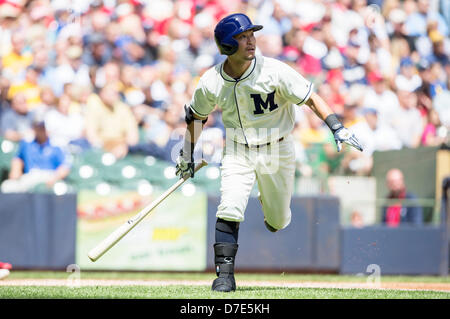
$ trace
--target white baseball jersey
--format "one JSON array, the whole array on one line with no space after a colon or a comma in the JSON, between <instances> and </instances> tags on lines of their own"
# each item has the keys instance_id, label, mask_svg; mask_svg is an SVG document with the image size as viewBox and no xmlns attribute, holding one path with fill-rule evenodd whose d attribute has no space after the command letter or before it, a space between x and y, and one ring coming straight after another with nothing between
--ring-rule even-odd
<instances>
[{"instance_id":1,"label":"white baseball jersey","mask_svg":"<svg viewBox=\"0 0 450 319\"><path fill-rule=\"evenodd\" d=\"M222 109L222 117L225 128L233 128L235 133L232 139L239 143L251 145L262 145L288 135L293 129L295 122L295 105L302 105L307 101L313 90L313 84L285 63L275 59L257 55L252 61L250 66L239 79L233 79L224 72L223 67L224 63L219 64L206 71L200 79L189 105L195 114L201 117L205 117L212 112L216 105Z\"/></svg>"}]
</instances>

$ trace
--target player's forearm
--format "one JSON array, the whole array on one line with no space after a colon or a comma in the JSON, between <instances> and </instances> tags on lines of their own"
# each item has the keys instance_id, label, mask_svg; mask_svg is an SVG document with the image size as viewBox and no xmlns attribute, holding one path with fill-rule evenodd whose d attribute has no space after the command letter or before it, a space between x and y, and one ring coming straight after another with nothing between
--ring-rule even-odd
<instances>
[{"instance_id":1,"label":"player's forearm","mask_svg":"<svg viewBox=\"0 0 450 319\"><path fill-rule=\"evenodd\" d=\"M314 112L320 119L324 121L333 133L334 133L338 130L344 126L341 123L338 119L336 115L326 102L317 94L313 92L310 98L306 103Z\"/></svg>"},{"instance_id":2,"label":"player's forearm","mask_svg":"<svg viewBox=\"0 0 450 319\"><path fill-rule=\"evenodd\" d=\"M203 124L201 120L195 120L190 123L187 126L184 141L183 149L183 153L186 157L192 155L196 144L201 134L203 128Z\"/></svg>"},{"instance_id":3,"label":"player's forearm","mask_svg":"<svg viewBox=\"0 0 450 319\"><path fill-rule=\"evenodd\" d=\"M200 120L195 120L193 121L187 125L186 133L185 137L186 141L188 141L192 143L196 143L198 140L201 134L203 127L203 125Z\"/></svg>"},{"instance_id":4,"label":"player's forearm","mask_svg":"<svg viewBox=\"0 0 450 319\"><path fill-rule=\"evenodd\" d=\"M317 94L313 92L310 97L308 101L306 103L311 109L321 120L325 121L325 120L329 115L334 114L332 110L324 100Z\"/></svg>"}]
</instances>

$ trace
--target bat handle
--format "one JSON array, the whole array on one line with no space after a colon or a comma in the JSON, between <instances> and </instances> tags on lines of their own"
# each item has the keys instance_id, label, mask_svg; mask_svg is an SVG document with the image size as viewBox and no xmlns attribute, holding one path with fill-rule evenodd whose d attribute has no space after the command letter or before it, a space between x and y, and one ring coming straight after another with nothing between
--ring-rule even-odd
<instances>
[{"instance_id":1,"label":"bat handle","mask_svg":"<svg viewBox=\"0 0 450 319\"><path fill-rule=\"evenodd\" d=\"M196 172L202 168L203 167L208 165L208 164L203 158L202 161L195 166L194 171L195 172Z\"/></svg>"}]
</instances>

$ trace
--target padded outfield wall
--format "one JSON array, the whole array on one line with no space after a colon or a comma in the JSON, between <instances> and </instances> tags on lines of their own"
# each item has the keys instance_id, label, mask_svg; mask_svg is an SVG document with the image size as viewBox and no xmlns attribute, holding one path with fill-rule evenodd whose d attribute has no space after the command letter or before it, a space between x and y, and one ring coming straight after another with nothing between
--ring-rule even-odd
<instances>
[{"instance_id":1,"label":"padded outfield wall","mask_svg":"<svg viewBox=\"0 0 450 319\"><path fill-rule=\"evenodd\" d=\"M176 192L98 261L93 263L85 257L88 251L108 234L156 197L158 192L144 198L133 192L120 192L101 197L93 192L80 192L78 197L74 194L58 196L51 194L0 194L0 260L11 263L15 269L64 269L75 262L82 269L172 271L201 271L214 269L213 256L215 213L219 198L199 192L187 194ZM291 202L292 218L290 225L285 229L276 233L269 232L265 227L259 201L255 196L250 198L244 221L241 225L236 269L240 271L311 272L325 271L353 274L364 273L369 265L375 264L381 267L382 274L402 274L445 275L448 271L448 237L444 227L430 226L390 229L384 227L344 228L339 225L339 199L331 196L295 196Z\"/></svg>"}]
</instances>

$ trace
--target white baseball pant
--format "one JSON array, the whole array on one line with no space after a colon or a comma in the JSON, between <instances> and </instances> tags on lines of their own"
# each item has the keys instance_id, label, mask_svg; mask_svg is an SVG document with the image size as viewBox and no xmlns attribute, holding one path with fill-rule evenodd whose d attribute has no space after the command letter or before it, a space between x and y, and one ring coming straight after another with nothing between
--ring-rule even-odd
<instances>
[{"instance_id":1,"label":"white baseball pant","mask_svg":"<svg viewBox=\"0 0 450 319\"><path fill-rule=\"evenodd\" d=\"M256 180L259 189L264 217L267 223L275 229L283 229L290 223L291 217L290 203L294 188L295 166L295 155L293 137L289 134L282 141L258 148L250 148L238 143L227 141L221 167L221 200L217 210L216 217L226 220L240 222L244 221L244 214L250 194Z\"/></svg>"}]
</instances>

